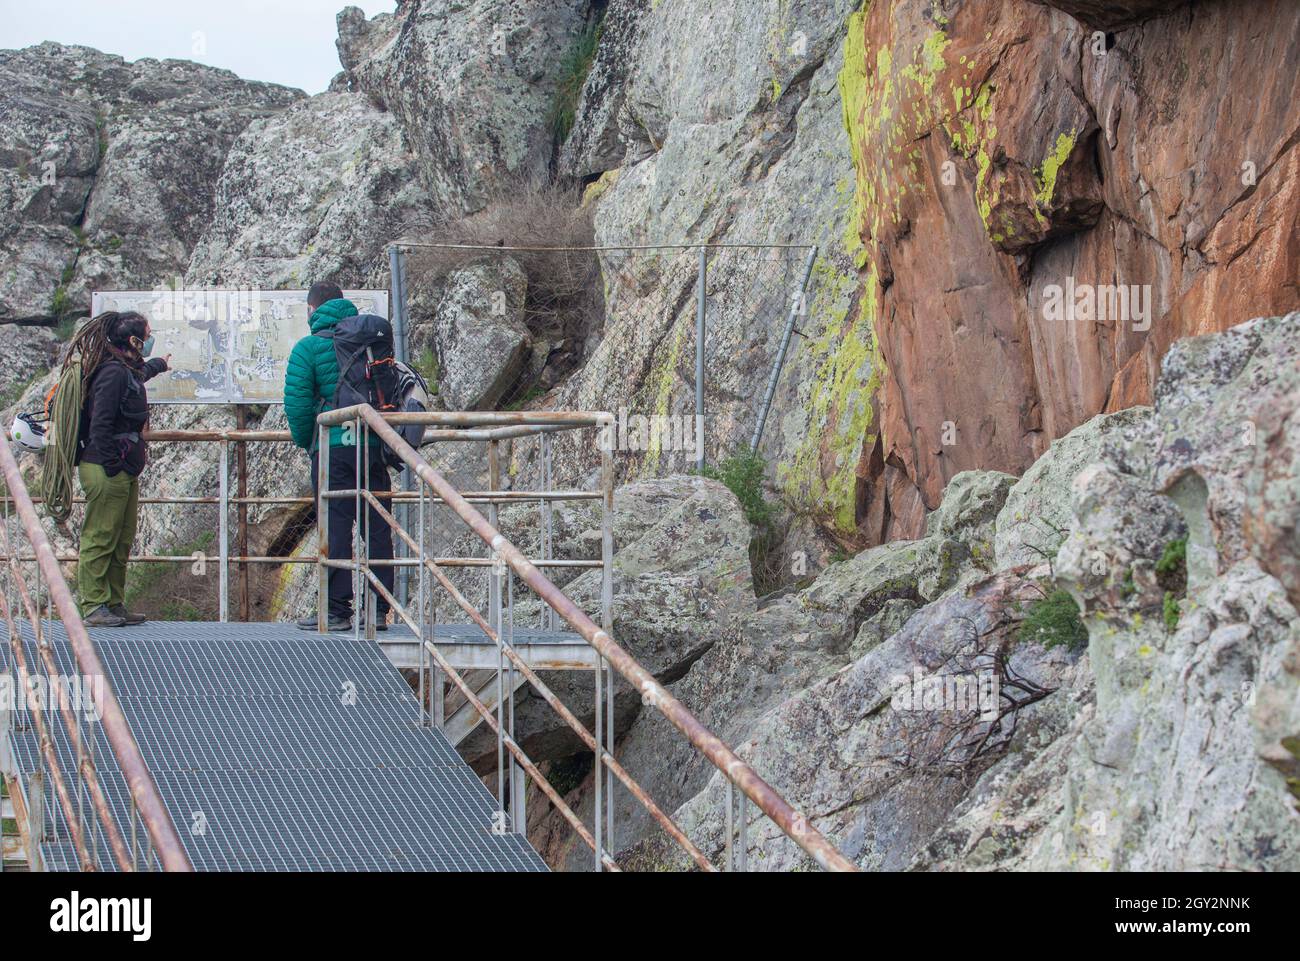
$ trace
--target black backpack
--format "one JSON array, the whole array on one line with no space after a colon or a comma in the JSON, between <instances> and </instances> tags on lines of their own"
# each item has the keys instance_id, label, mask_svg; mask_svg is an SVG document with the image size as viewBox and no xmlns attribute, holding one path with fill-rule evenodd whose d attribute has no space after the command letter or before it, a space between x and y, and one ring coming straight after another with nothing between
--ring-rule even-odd
<instances>
[{"instance_id":1,"label":"black backpack","mask_svg":"<svg viewBox=\"0 0 1300 961\"><path fill-rule=\"evenodd\" d=\"M339 373L333 404L334 410L365 403L382 412L427 411L428 392L426 384L418 372L396 360L392 328L389 320L377 315L359 314L341 320L331 328L316 334L333 341ZM418 448L423 438L424 424L394 425L399 434L413 447ZM386 445L383 449L385 463L396 468L406 466L400 457Z\"/></svg>"}]
</instances>

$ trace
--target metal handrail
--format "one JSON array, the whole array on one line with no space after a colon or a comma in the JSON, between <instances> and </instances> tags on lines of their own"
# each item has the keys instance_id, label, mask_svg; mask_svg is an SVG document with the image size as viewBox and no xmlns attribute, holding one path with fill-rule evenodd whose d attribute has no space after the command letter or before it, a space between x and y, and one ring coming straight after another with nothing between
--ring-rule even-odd
<instances>
[{"instance_id":1,"label":"metal handrail","mask_svg":"<svg viewBox=\"0 0 1300 961\"><path fill-rule=\"evenodd\" d=\"M219 507L217 534L220 552L213 554L195 552L183 555L134 553L127 557L130 563L173 564L200 561L217 567L219 616L222 623L229 619L231 567L236 564L246 571L249 565L316 564L317 557L291 554L263 555L231 553L232 534L227 523L231 506L239 510L237 544L247 544L247 506L308 506L317 503L313 496L246 496L231 493L229 481L229 446L253 443L292 443L289 430L239 429L163 429L143 432L145 442L174 443L215 443L221 445L218 486L219 496L140 496L140 505L209 505ZM428 421L421 445L442 441L489 442L592 425L591 415L580 412L547 411L461 412L452 411L417 415ZM498 490L462 492L472 503L502 503L535 500L578 500L599 498L599 493L578 490L535 492ZM396 490L376 494L386 500L415 503L415 495L410 491ZM240 580L240 615L246 620L249 603L247 580ZM246 464L242 456L236 459L238 490L244 488ZM447 566L474 566L482 562L469 559L443 558ZM584 563L536 559L540 565L556 567L580 566ZM56 555L60 563L75 563L78 554L68 551ZM26 563L35 562L35 555L23 554L16 559ZM84 496L71 497L72 505L85 505ZM0 563L10 560L8 548L0 554ZM9 495L0 493L0 504L10 504ZM32 504L43 504L43 497L30 497Z\"/></svg>"},{"instance_id":2,"label":"metal handrail","mask_svg":"<svg viewBox=\"0 0 1300 961\"><path fill-rule=\"evenodd\" d=\"M355 422L359 431L372 431L395 450L420 481L420 492L324 491L324 496L344 496L358 500L365 500L416 556L385 561L367 559L363 576L422 640L420 649L463 694L467 702L497 736L500 749L522 768L597 856L598 864L609 870L619 869L602 845L600 817L594 835L549 784L513 737L513 724L508 725L476 696L475 691L425 636L407 609L382 587L370 568L390 564L427 570L500 650L501 660L525 679L596 756L597 812L600 808L602 766L611 778L606 795L612 794L613 777L623 784L652 817L701 869L717 870L601 743L602 734L613 747L613 671L607 686L606 732L601 730L601 680L608 664L638 688L644 701L660 710L727 777L727 863L731 863L733 786L740 789L741 809L748 797L824 868L855 870L801 815L701 724L610 638L607 589L602 591L606 630L600 629L538 570L543 567L604 567L607 575L612 545L607 522L612 500L612 481L607 472L604 492L550 491L506 491L457 491L388 425L426 423L423 441L487 441L491 461L498 442L535 434L545 439L554 431L608 426L611 415L580 412L466 412L382 415L368 407L328 412L317 421L322 432L333 423ZM444 568L490 566L494 559L429 557L382 503L411 503L448 505L548 606L566 620L602 658L597 675L597 734L587 730L514 649L502 629L494 629L450 582ZM471 503L485 503L493 513L499 504L535 501L546 507L551 500L602 498L606 516L607 539L604 561L572 561L551 559L548 548L540 558L525 558ZM149 432L148 440L216 442L224 448L230 443L290 441L286 431L236 430ZM223 563L318 563L322 569L359 564L320 557L246 557L223 550L221 555L204 559ZM156 498L157 502L205 502L312 503L314 498L231 498L222 484L223 498ZM19 560L57 561L42 532L45 549L19 559L4 545L10 565ZM132 560L187 561L193 557L141 555ZM745 817L740 818L740 866L745 867ZM23 486L22 497L33 520L33 500ZM609 834L613 827L612 802L609 807ZM57 794L57 775L50 771Z\"/></svg>"},{"instance_id":3,"label":"metal handrail","mask_svg":"<svg viewBox=\"0 0 1300 961\"><path fill-rule=\"evenodd\" d=\"M645 704L657 708L724 777L824 869L842 871L858 870L809 821L712 732L613 639L608 630L599 627L397 433L393 423L420 423L421 414L383 415L367 404L324 412L316 419L322 438L329 427L352 422L379 437L423 483L428 485L492 551L535 593L597 651L601 658L633 685ZM577 818L485 706L424 635L422 627L379 582L357 556L352 563L422 640L423 646L498 735L499 744L519 762L607 868L615 866L600 844L600 765L623 778L615 760L519 658L511 656L497 629L495 633L432 562L424 559L433 574L521 672L540 691L597 754L595 837ZM704 857L667 816L654 807L650 812L699 864ZM383 512L378 499L370 496L366 502L380 511L382 520L401 531L390 513ZM587 415L592 426L607 427L613 424L612 414ZM600 675L597 670L596 730L600 730ZM346 493L361 499L368 493L359 490ZM328 483L321 483L321 496L329 496ZM324 594L324 574L319 591Z\"/></svg>"},{"instance_id":4,"label":"metal handrail","mask_svg":"<svg viewBox=\"0 0 1300 961\"><path fill-rule=\"evenodd\" d=\"M137 812L164 871L193 871L191 862L142 755L78 609L8 444L0 442L0 470L32 549L49 596L61 620L70 648L83 676L97 680L90 690L99 721L124 779ZM122 863L122 835L111 814L87 757L83 753L78 760L81 773L91 787L92 800L104 825L115 855L124 870L133 870L133 862ZM81 823L66 790L57 792L69 824ZM12 637L18 630L5 603L5 614ZM30 597L26 597L35 630L38 622ZM80 731L70 728L69 735L80 749ZM19 585L17 562L10 551L9 561ZM19 668L26 674L26 663L20 660ZM78 851L85 865L83 849Z\"/></svg>"}]
</instances>

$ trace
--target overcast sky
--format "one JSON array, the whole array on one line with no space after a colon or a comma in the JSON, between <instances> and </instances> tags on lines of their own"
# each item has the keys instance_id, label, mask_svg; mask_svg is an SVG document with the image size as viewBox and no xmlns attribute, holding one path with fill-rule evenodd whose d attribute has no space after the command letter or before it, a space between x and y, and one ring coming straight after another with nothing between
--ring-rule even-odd
<instances>
[{"instance_id":1,"label":"overcast sky","mask_svg":"<svg viewBox=\"0 0 1300 961\"><path fill-rule=\"evenodd\" d=\"M0 48L20 48L48 40L88 46L134 60L142 57L188 59L231 70L247 79L270 81L316 93L323 91L340 68L335 45L337 12L350 4L363 8L368 16L395 9L395 0L55 0L0 0Z\"/></svg>"}]
</instances>

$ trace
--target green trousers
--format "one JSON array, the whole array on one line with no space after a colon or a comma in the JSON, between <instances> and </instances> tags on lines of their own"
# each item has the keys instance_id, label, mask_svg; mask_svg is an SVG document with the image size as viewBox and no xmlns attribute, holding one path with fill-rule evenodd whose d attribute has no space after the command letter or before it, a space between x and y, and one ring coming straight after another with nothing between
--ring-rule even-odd
<instances>
[{"instance_id":1,"label":"green trousers","mask_svg":"<svg viewBox=\"0 0 1300 961\"><path fill-rule=\"evenodd\" d=\"M85 616L101 605L124 605L127 565L136 531L139 481L123 470L110 478L99 464L83 462L79 466L79 478L86 502L80 540L77 580L80 610Z\"/></svg>"}]
</instances>

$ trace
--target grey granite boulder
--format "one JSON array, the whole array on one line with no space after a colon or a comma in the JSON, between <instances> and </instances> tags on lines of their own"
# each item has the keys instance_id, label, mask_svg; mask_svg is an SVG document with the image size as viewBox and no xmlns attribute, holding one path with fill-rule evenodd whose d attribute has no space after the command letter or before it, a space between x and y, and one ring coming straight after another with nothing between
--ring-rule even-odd
<instances>
[{"instance_id":1,"label":"grey granite boulder","mask_svg":"<svg viewBox=\"0 0 1300 961\"><path fill-rule=\"evenodd\" d=\"M415 179L415 161L403 145L401 131L391 115L378 110L360 93L324 93L295 103L291 109L251 124L233 146L216 188L213 216L196 247L185 278L193 285L248 285L262 287L306 287L318 279L330 279L344 286L388 286L387 246L410 225L430 216L430 205Z\"/></svg>"},{"instance_id":2,"label":"grey granite boulder","mask_svg":"<svg viewBox=\"0 0 1300 961\"><path fill-rule=\"evenodd\" d=\"M537 0L525 5L483 0L425 0L369 21L354 7L339 13L339 53L351 88L364 93L398 120L417 159L424 187L442 211L468 213L481 209L492 194L514 182L545 177L552 150L552 136L548 120L561 62L582 26L587 4L578 0Z\"/></svg>"},{"instance_id":3,"label":"grey granite boulder","mask_svg":"<svg viewBox=\"0 0 1300 961\"><path fill-rule=\"evenodd\" d=\"M517 383L531 338L522 316L529 278L512 258L500 258L453 270L447 277L432 322L432 344L438 362L439 392L444 403L452 410L492 409Z\"/></svg>"},{"instance_id":4,"label":"grey granite boulder","mask_svg":"<svg viewBox=\"0 0 1300 961\"><path fill-rule=\"evenodd\" d=\"M135 62L84 47L45 43L20 50L0 51L0 142L0 287L0 319L48 322L88 311L92 289L151 288L183 274L197 240L214 214L214 190L232 143L252 119L278 113L303 95L286 87L242 80L230 72L187 61L142 59Z\"/></svg>"}]
</instances>

